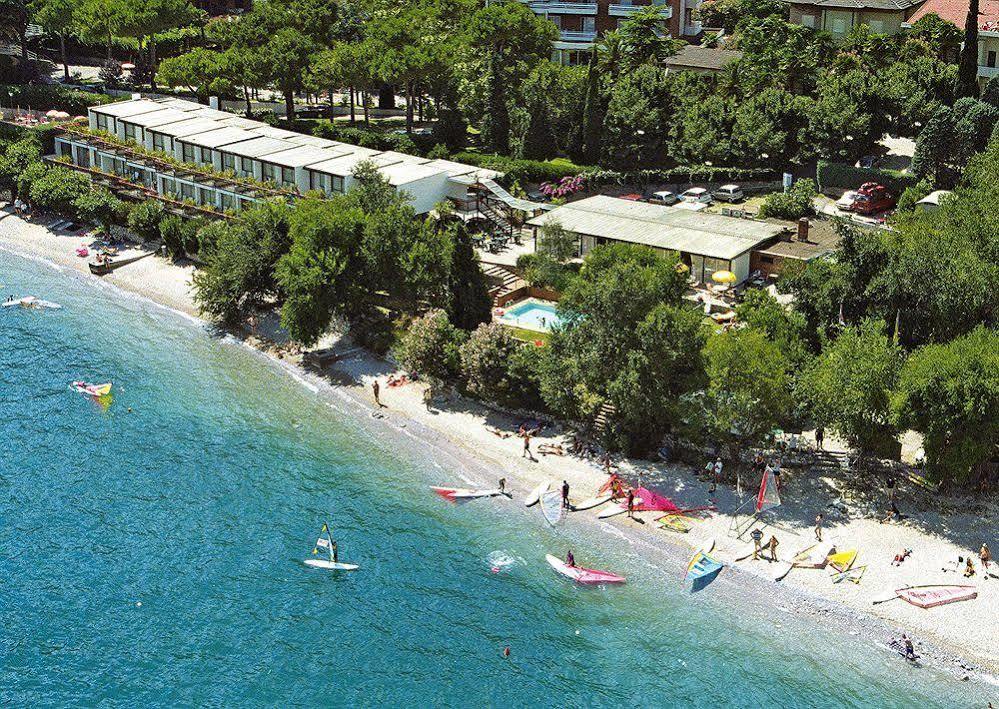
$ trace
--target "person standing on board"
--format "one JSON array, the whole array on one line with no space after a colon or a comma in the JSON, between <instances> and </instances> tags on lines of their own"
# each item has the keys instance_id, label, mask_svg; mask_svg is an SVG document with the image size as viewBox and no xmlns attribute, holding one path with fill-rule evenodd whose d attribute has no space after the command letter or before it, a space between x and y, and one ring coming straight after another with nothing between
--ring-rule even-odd
<instances>
[{"instance_id":1,"label":"person standing on board","mask_svg":"<svg viewBox=\"0 0 999 709\"><path fill-rule=\"evenodd\" d=\"M568 567L574 567L575 565L574 555L570 549L567 553L566 560L565 562Z\"/></svg>"},{"instance_id":2,"label":"person standing on board","mask_svg":"<svg viewBox=\"0 0 999 709\"><path fill-rule=\"evenodd\" d=\"M815 529L814 531L816 540L821 543L822 539L822 528L823 516L820 512L815 519Z\"/></svg>"},{"instance_id":3,"label":"person standing on board","mask_svg":"<svg viewBox=\"0 0 999 709\"><path fill-rule=\"evenodd\" d=\"M562 504L565 509L570 509L569 496L570 487L566 480L564 480L561 488L562 498Z\"/></svg>"},{"instance_id":4,"label":"person standing on board","mask_svg":"<svg viewBox=\"0 0 999 709\"><path fill-rule=\"evenodd\" d=\"M904 633L902 637L905 653L905 659L910 660L915 660L916 658L914 647L912 640Z\"/></svg>"},{"instance_id":5,"label":"person standing on board","mask_svg":"<svg viewBox=\"0 0 999 709\"><path fill-rule=\"evenodd\" d=\"M330 550L332 558L334 564L338 562L338 545L336 540L331 538L331 545Z\"/></svg>"}]
</instances>

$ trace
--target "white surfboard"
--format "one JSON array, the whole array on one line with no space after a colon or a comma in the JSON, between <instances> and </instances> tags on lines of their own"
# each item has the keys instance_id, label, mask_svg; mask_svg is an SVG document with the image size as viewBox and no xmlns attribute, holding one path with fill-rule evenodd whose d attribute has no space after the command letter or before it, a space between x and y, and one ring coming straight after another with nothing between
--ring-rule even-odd
<instances>
[{"instance_id":1,"label":"white surfboard","mask_svg":"<svg viewBox=\"0 0 999 709\"><path fill-rule=\"evenodd\" d=\"M542 494L549 491L551 487L551 481L544 481L530 492L524 502L526 507L530 507L538 503Z\"/></svg>"},{"instance_id":2,"label":"white surfboard","mask_svg":"<svg viewBox=\"0 0 999 709\"><path fill-rule=\"evenodd\" d=\"M601 505L612 499L612 493L608 492L603 494L594 496L573 505L572 504L572 509L576 511L580 511L593 508Z\"/></svg>"},{"instance_id":3,"label":"white surfboard","mask_svg":"<svg viewBox=\"0 0 999 709\"><path fill-rule=\"evenodd\" d=\"M603 519L622 514L628 511L627 503L619 503L606 510L605 510L598 514L598 519ZM642 500L637 496L634 500L634 505L637 506L641 504Z\"/></svg>"},{"instance_id":4,"label":"white surfboard","mask_svg":"<svg viewBox=\"0 0 999 709\"><path fill-rule=\"evenodd\" d=\"M358 565L340 562L335 562L324 559L306 559L303 563L308 566L316 568L331 570L342 570L349 571L356 570L360 567Z\"/></svg>"}]
</instances>

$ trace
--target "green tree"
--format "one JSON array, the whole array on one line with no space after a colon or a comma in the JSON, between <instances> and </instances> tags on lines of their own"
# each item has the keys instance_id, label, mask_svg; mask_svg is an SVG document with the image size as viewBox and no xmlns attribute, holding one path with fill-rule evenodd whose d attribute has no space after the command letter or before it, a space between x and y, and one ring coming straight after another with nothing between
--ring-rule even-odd
<instances>
[{"instance_id":1,"label":"green tree","mask_svg":"<svg viewBox=\"0 0 999 709\"><path fill-rule=\"evenodd\" d=\"M671 86L662 70L650 65L643 65L623 75L613 87L604 121L603 148L606 162L611 166L623 169L631 169L661 166L666 161L668 140L674 115L674 100L671 90Z\"/></svg>"},{"instance_id":2,"label":"green tree","mask_svg":"<svg viewBox=\"0 0 999 709\"><path fill-rule=\"evenodd\" d=\"M461 360L461 347L466 338L465 333L453 325L443 310L433 310L415 320L402 338L396 352L400 364L407 370L431 381L445 382L454 380L460 372Z\"/></svg>"},{"instance_id":3,"label":"green tree","mask_svg":"<svg viewBox=\"0 0 999 709\"><path fill-rule=\"evenodd\" d=\"M890 396L896 386L903 359L902 351L887 334L884 321L866 320L860 326L847 328L834 340L827 343L822 352L804 372L799 389L817 425L837 431L851 446L862 451L884 452L896 439L898 431L890 416Z\"/></svg>"},{"instance_id":4,"label":"green tree","mask_svg":"<svg viewBox=\"0 0 999 709\"><path fill-rule=\"evenodd\" d=\"M86 176L66 168L58 167L51 167L30 184L30 202L36 207L42 210L50 210L71 217L76 215L75 201L91 189L91 182Z\"/></svg>"},{"instance_id":5,"label":"green tree","mask_svg":"<svg viewBox=\"0 0 999 709\"><path fill-rule=\"evenodd\" d=\"M776 192L768 194L760 208L760 217L790 220L795 220L813 213L814 209L813 201L818 194L814 181L808 178L796 180L787 192Z\"/></svg>"},{"instance_id":6,"label":"green tree","mask_svg":"<svg viewBox=\"0 0 999 709\"><path fill-rule=\"evenodd\" d=\"M979 0L969 0L964 33L964 44L961 51L957 76L954 93L955 98L978 97L978 83L977 79L979 46L978 42Z\"/></svg>"},{"instance_id":7,"label":"green tree","mask_svg":"<svg viewBox=\"0 0 999 709\"><path fill-rule=\"evenodd\" d=\"M601 88L601 78L599 64L599 51L596 46L591 50L587 76L587 83L584 112L584 159L589 164L595 164L599 161L601 153L601 143L604 112L604 98Z\"/></svg>"},{"instance_id":8,"label":"green tree","mask_svg":"<svg viewBox=\"0 0 999 709\"><path fill-rule=\"evenodd\" d=\"M999 76L993 76L986 84L981 97L982 102L986 103L994 108L999 109Z\"/></svg>"},{"instance_id":9,"label":"green tree","mask_svg":"<svg viewBox=\"0 0 999 709\"><path fill-rule=\"evenodd\" d=\"M688 421L694 422L698 430L690 434L696 439L700 433L712 441L728 447L734 458L738 453L738 449L761 444L780 423L788 419L791 408L791 381L788 361L777 344L771 341L761 331L753 329L738 329L716 334L708 339L704 353L707 388L685 398L689 406Z\"/></svg>"},{"instance_id":10,"label":"green tree","mask_svg":"<svg viewBox=\"0 0 999 709\"><path fill-rule=\"evenodd\" d=\"M786 307L767 291L760 289L751 289L746 291L742 300L736 307L737 320L748 325L750 329L761 332L776 345L790 366L790 371L797 371L803 368L811 356L808 344L806 318L798 310Z\"/></svg>"},{"instance_id":11,"label":"green tree","mask_svg":"<svg viewBox=\"0 0 999 709\"><path fill-rule=\"evenodd\" d=\"M492 301L485 278L474 250L470 237L464 227L457 226L449 228L448 234L453 243L448 280L448 313L453 323L463 330L469 331L491 319Z\"/></svg>"},{"instance_id":12,"label":"green tree","mask_svg":"<svg viewBox=\"0 0 999 709\"><path fill-rule=\"evenodd\" d=\"M950 168L954 137L954 126L953 111L948 107L941 107L921 131L917 140L911 167L914 173L921 177L928 178L935 184L943 184L947 182L947 172Z\"/></svg>"},{"instance_id":13,"label":"green tree","mask_svg":"<svg viewBox=\"0 0 999 709\"><path fill-rule=\"evenodd\" d=\"M0 189L11 191L11 202L19 196L27 196L19 187L20 179L25 173L30 165L36 164L41 165L41 146L37 138L31 136L5 145L0 148Z\"/></svg>"},{"instance_id":14,"label":"green tree","mask_svg":"<svg viewBox=\"0 0 999 709\"><path fill-rule=\"evenodd\" d=\"M541 228L536 252L550 257L558 263L563 264L577 256L579 251L578 238L563 227L561 223L555 220L549 220Z\"/></svg>"},{"instance_id":15,"label":"green tree","mask_svg":"<svg viewBox=\"0 0 999 709\"><path fill-rule=\"evenodd\" d=\"M100 231L106 235L110 234L112 226L119 224L123 221L127 212L126 204L103 186L92 186L89 190L78 196L73 202L73 208L81 218L95 222L99 225Z\"/></svg>"},{"instance_id":16,"label":"green tree","mask_svg":"<svg viewBox=\"0 0 999 709\"><path fill-rule=\"evenodd\" d=\"M270 78L284 97L286 118L293 121L295 117L294 95L303 89L312 54L316 51L316 46L307 36L292 28L286 27L280 29L272 35L264 48L263 53L271 70Z\"/></svg>"},{"instance_id":17,"label":"green tree","mask_svg":"<svg viewBox=\"0 0 999 709\"><path fill-rule=\"evenodd\" d=\"M474 330L461 346L461 371L465 386L469 393L484 400L504 406L520 406L533 398L527 391L534 382L519 373L519 367L513 364L518 358L519 350L530 348L513 338L509 329L497 323L484 323Z\"/></svg>"},{"instance_id":18,"label":"green tree","mask_svg":"<svg viewBox=\"0 0 999 709\"><path fill-rule=\"evenodd\" d=\"M617 31L620 36L624 64L623 68L628 71L644 64L660 65L670 56L675 55L682 43L677 43L669 38L668 32L664 30L667 20L662 6L653 4L643 7L629 16L620 26Z\"/></svg>"},{"instance_id":19,"label":"green tree","mask_svg":"<svg viewBox=\"0 0 999 709\"><path fill-rule=\"evenodd\" d=\"M125 0L81 0L77 6L77 20L81 36L85 41L103 45L106 49L106 58L111 61L113 45L115 37L119 36L129 20L133 9L130 3Z\"/></svg>"},{"instance_id":20,"label":"green tree","mask_svg":"<svg viewBox=\"0 0 999 709\"><path fill-rule=\"evenodd\" d=\"M198 47L180 56L165 59L160 63L157 81L171 87L188 87L193 91L200 102L207 103L210 96L230 94L235 87L227 75L224 64L227 60L227 55L214 50Z\"/></svg>"},{"instance_id":21,"label":"green tree","mask_svg":"<svg viewBox=\"0 0 999 709\"><path fill-rule=\"evenodd\" d=\"M64 80L68 83L70 79L69 65L67 50L67 41L78 29L76 13L77 3L72 0L33 0L30 5L30 10L35 22L40 25L48 32L58 37L60 45L60 56L64 71Z\"/></svg>"},{"instance_id":22,"label":"green tree","mask_svg":"<svg viewBox=\"0 0 999 709\"><path fill-rule=\"evenodd\" d=\"M993 328L980 327L945 344L929 345L916 351L905 363L892 399L892 409L899 425L913 428L923 434L928 474L935 479L968 482L976 472L982 473L982 465L995 457L999 443L999 418L995 413L999 407L999 332Z\"/></svg>"},{"instance_id":23,"label":"green tree","mask_svg":"<svg viewBox=\"0 0 999 709\"><path fill-rule=\"evenodd\" d=\"M151 241L160 237L159 226L165 215L165 210L161 202L153 199L148 199L132 206L128 215L128 227L133 233L144 241Z\"/></svg>"}]
</instances>

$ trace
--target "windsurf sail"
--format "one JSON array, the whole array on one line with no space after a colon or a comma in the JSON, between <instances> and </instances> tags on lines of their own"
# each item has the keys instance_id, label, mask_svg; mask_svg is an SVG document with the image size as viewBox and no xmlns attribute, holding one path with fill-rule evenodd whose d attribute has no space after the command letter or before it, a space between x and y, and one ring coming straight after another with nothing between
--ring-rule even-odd
<instances>
[{"instance_id":1,"label":"windsurf sail","mask_svg":"<svg viewBox=\"0 0 999 709\"><path fill-rule=\"evenodd\" d=\"M688 578L695 581L702 578L710 576L718 572L723 566L723 564L702 551L698 551L691 559L688 564L684 579Z\"/></svg>"},{"instance_id":2,"label":"windsurf sail","mask_svg":"<svg viewBox=\"0 0 999 709\"><path fill-rule=\"evenodd\" d=\"M910 603L922 608L929 608L954 602L973 599L977 597L977 590L974 586L954 585L932 585L900 589L896 591L897 596Z\"/></svg>"},{"instance_id":3,"label":"windsurf sail","mask_svg":"<svg viewBox=\"0 0 999 709\"><path fill-rule=\"evenodd\" d=\"M755 509L757 513L763 512L776 507L781 504L779 493L774 475L772 469L768 466L764 471L756 501Z\"/></svg>"},{"instance_id":4,"label":"windsurf sail","mask_svg":"<svg viewBox=\"0 0 999 709\"><path fill-rule=\"evenodd\" d=\"M683 533L689 532L691 528L691 524L686 518L681 515L673 513L665 515L657 520L662 528L669 529Z\"/></svg>"},{"instance_id":5,"label":"windsurf sail","mask_svg":"<svg viewBox=\"0 0 999 709\"><path fill-rule=\"evenodd\" d=\"M852 566L857 556L857 549L835 553L828 556L827 561L830 566L840 572L845 572Z\"/></svg>"},{"instance_id":6,"label":"windsurf sail","mask_svg":"<svg viewBox=\"0 0 999 709\"><path fill-rule=\"evenodd\" d=\"M625 489L623 482L618 474L612 473L606 482L602 485L598 491L598 495L609 492L614 492L616 487L620 485L622 489Z\"/></svg>"},{"instance_id":7,"label":"windsurf sail","mask_svg":"<svg viewBox=\"0 0 999 709\"><path fill-rule=\"evenodd\" d=\"M561 490L551 490L541 495L540 500L540 505L543 515L550 525L555 526L565 518L566 514L566 510L563 503Z\"/></svg>"},{"instance_id":8,"label":"windsurf sail","mask_svg":"<svg viewBox=\"0 0 999 709\"><path fill-rule=\"evenodd\" d=\"M319 554L319 549L325 549L328 553L330 561L336 561L336 556L334 550L334 542L328 524L324 522L319 536L314 546L313 555Z\"/></svg>"},{"instance_id":9,"label":"windsurf sail","mask_svg":"<svg viewBox=\"0 0 999 709\"><path fill-rule=\"evenodd\" d=\"M673 501L666 497L653 492L645 487L640 487L635 490L635 511L649 511L676 512L681 511Z\"/></svg>"}]
</instances>

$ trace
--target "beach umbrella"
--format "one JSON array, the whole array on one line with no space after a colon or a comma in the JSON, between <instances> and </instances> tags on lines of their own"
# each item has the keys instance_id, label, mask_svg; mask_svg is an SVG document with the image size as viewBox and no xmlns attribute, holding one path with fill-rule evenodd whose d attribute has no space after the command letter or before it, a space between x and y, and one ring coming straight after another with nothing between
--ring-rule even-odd
<instances>
[{"instance_id":1,"label":"beach umbrella","mask_svg":"<svg viewBox=\"0 0 999 709\"><path fill-rule=\"evenodd\" d=\"M717 271L712 274L712 280L718 283L723 284L727 283L729 284L734 283L737 279L736 275L732 272L727 270L720 270L722 271Z\"/></svg>"},{"instance_id":2,"label":"beach umbrella","mask_svg":"<svg viewBox=\"0 0 999 709\"><path fill-rule=\"evenodd\" d=\"M73 118L73 121L77 123L89 123L89 120L87 116L77 116Z\"/></svg>"},{"instance_id":3,"label":"beach umbrella","mask_svg":"<svg viewBox=\"0 0 999 709\"><path fill-rule=\"evenodd\" d=\"M136 67L136 65L132 63L127 62L121 64L121 68L124 70L134 70Z\"/></svg>"}]
</instances>

